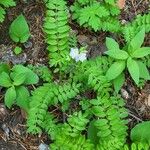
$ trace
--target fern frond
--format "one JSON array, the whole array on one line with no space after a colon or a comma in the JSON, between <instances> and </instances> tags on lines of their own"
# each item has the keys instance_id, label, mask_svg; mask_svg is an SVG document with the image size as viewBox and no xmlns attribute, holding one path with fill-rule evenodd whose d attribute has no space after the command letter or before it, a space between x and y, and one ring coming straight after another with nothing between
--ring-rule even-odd
<instances>
[{"instance_id":1,"label":"fern frond","mask_svg":"<svg viewBox=\"0 0 150 150\"><path fill-rule=\"evenodd\" d=\"M27 124L28 128L28 132L33 133L31 134L36 134L41 132L41 127L43 126L43 122L45 119L47 112L48 107L51 102L52 98L53 100L54 94L51 90L51 88L55 89L54 85L50 84L45 84L44 86L40 87L33 92L32 95L31 100L29 113L28 118Z\"/></svg>"},{"instance_id":2,"label":"fern frond","mask_svg":"<svg viewBox=\"0 0 150 150\"><path fill-rule=\"evenodd\" d=\"M12 0L1 0L0 3L0 22L3 22L5 17L6 12L5 11L5 7L11 7L16 5L14 1ZM2 6L1 7L1 5L2 5Z\"/></svg>"},{"instance_id":3,"label":"fern frond","mask_svg":"<svg viewBox=\"0 0 150 150\"><path fill-rule=\"evenodd\" d=\"M62 130L58 135L54 143L50 144L50 149L53 150L59 150L57 149L62 150L92 150L94 149L94 145L89 141L91 140L88 140L85 138L86 137L81 135L74 138L70 137L71 136L66 136Z\"/></svg>"},{"instance_id":4,"label":"fern frond","mask_svg":"<svg viewBox=\"0 0 150 150\"><path fill-rule=\"evenodd\" d=\"M86 126L89 121L87 118L87 115L82 113L81 110L80 112L76 112L67 119L68 123L69 124L71 128L71 132L68 132L68 136L69 135L72 137L76 137L80 135L82 131L86 129Z\"/></svg>"},{"instance_id":5,"label":"fern frond","mask_svg":"<svg viewBox=\"0 0 150 150\"><path fill-rule=\"evenodd\" d=\"M123 150L123 143L121 143L119 139L115 138L112 138L114 139L110 139L109 141L103 141L98 144L96 150Z\"/></svg>"},{"instance_id":6,"label":"fern frond","mask_svg":"<svg viewBox=\"0 0 150 150\"><path fill-rule=\"evenodd\" d=\"M125 145L123 150L149 150L150 146L150 145L149 145L145 143L133 143L130 145L125 144L127 145Z\"/></svg>"},{"instance_id":7,"label":"fern frond","mask_svg":"<svg viewBox=\"0 0 150 150\"><path fill-rule=\"evenodd\" d=\"M45 119L43 123L42 128L46 131L49 136L50 136L51 140L54 140L56 138L58 127L56 123L57 123L57 121L55 117L53 117L55 116L49 113L47 113L45 117Z\"/></svg>"},{"instance_id":8,"label":"fern frond","mask_svg":"<svg viewBox=\"0 0 150 150\"><path fill-rule=\"evenodd\" d=\"M5 17L6 12L5 11L0 5L0 22L3 22Z\"/></svg>"},{"instance_id":9,"label":"fern frond","mask_svg":"<svg viewBox=\"0 0 150 150\"><path fill-rule=\"evenodd\" d=\"M115 139L117 139L117 143L121 143L119 147L123 146L126 140L127 132L127 125L126 127L127 121L125 120L125 116L126 118L128 114L126 109L124 108L124 104L123 100L115 97L110 97L104 96L106 97L97 97L97 99L96 100L92 100L89 102L93 105L91 108L91 112L99 119L95 120L95 121L94 125L98 130L97 136L101 139L99 139L101 147L106 147L106 141L111 143Z\"/></svg>"},{"instance_id":10,"label":"fern frond","mask_svg":"<svg viewBox=\"0 0 150 150\"><path fill-rule=\"evenodd\" d=\"M0 3L2 5L5 7L9 7L14 6L16 5L14 1L15 0L1 0Z\"/></svg>"},{"instance_id":11,"label":"fern frond","mask_svg":"<svg viewBox=\"0 0 150 150\"><path fill-rule=\"evenodd\" d=\"M68 15L67 11L66 2L63 0L58 1L56 0L51 0L46 4L47 10L46 15L45 22L43 26L44 27L44 31L46 34L46 42L48 45L47 50L48 48L50 60L50 66L54 66L59 68L60 69L67 65L67 57L69 54L69 34L70 28L68 25Z\"/></svg>"},{"instance_id":12,"label":"fern frond","mask_svg":"<svg viewBox=\"0 0 150 150\"><path fill-rule=\"evenodd\" d=\"M31 106L29 112L27 124L28 128L28 132L35 134L40 133L41 131L41 127L43 127L43 122L45 119L47 112L47 110L49 106L58 104L58 102L61 102L63 106L63 104L73 98L80 92L79 90L80 84L71 83L67 83L60 86L59 84L59 86L56 84L50 83L52 84L46 84L36 89L32 94L30 106Z\"/></svg>"},{"instance_id":13,"label":"fern frond","mask_svg":"<svg viewBox=\"0 0 150 150\"><path fill-rule=\"evenodd\" d=\"M141 16L143 15L137 15L135 19L136 20L134 20L130 23L126 25L123 29L123 31L124 37L127 43L129 43L134 37L141 29L142 28L144 27L145 28L145 32L147 33L150 32L150 14L144 14L146 15Z\"/></svg>"},{"instance_id":14,"label":"fern frond","mask_svg":"<svg viewBox=\"0 0 150 150\"><path fill-rule=\"evenodd\" d=\"M118 19L116 18L114 18L110 17L102 21L102 27L101 27L103 31L117 32L120 32L121 30L121 25Z\"/></svg>"},{"instance_id":15,"label":"fern frond","mask_svg":"<svg viewBox=\"0 0 150 150\"><path fill-rule=\"evenodd\" d=\"M101 6L97 1L97 3L93 3L93 4L84 8L79 11L80 15L79 20L80 25L87 25L92 28L96 31L100 29L101 22L100 18L102 17L106 17L110 14L109 13L105 8L106 7Z\"/></svg>"}]
</instances>

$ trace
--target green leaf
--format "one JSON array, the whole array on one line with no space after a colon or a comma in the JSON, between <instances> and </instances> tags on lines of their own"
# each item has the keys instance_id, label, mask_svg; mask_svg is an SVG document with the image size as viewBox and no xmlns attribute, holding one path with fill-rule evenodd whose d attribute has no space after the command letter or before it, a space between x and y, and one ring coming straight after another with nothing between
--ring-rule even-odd
<instances>
[{"instance_id":1,"label":"green leaf","mask_svg":"<svg viewBox=\"0 0 150 150\"><path fill-rule=\"evenodd\" d=\"M0 75L0 86L5 87L10 87L12 84L12 82L9 76L6 72L2 72Z\"/></svg>"},{"instance_id":2,"label":"green leaf","mask_svg":"<svg viewBox=\"0 0 150 150\"><path fill-rule=\"evenodd\" d=\"M16 46L14 50L14 53L17 55L21 53L22 52L22 48L18 46Z\"/></svg>"},{"instance_id":3,"label":"green leaf","mask_svg":"<svg viewBox=\"0 0 150 150\"><path fill-rule=\"evenodd\" d=\"M6 13L4 9L0 6L0 23L4 21L5 16L4 16Z\"/></svg>"},{"instance_id":4,"label":"green leaf","mask_svg":"<svg viewBox=\"0 0 150 150\"><path fill-rule=\"evenodd\" d=\"M99 30L100 26L100 19L97 17L91 17L89 20L89 25L93 28L95 32Z\"/></svg>"},{"instance_id":5,"label":"green leaf","mask_svg":"<svg viewBox=\"0 0 150 150\"><path fill-rule=\"evenodd\" d=\"M97 136L98 130L95 126L95 124L94 126L95 120L92 120L89 125L88 127L87 134L88 139L90 139L92 143L95 143L93 144L97 145L99 141Z\"/></svg>"},{"instance_id":6,"label":"green leaf","mask_svg":"<svg viewBox=\"0 0 150 150\"><path fill-rule=\"evenodd\" d=\"M123 60L127 59L129 57L127 52L126 52L122 50L108 50L110 51L106 51L105 54L106 54L113 58Z\"/></svg>"},{"instance_id":7,"label":"green leaf","mask_svg":"<svg viewBox=\"0 0 150 150\"><path fill-rule=\"evenodd\" d=\"M113 80L114 88L116 93L118 93L123 85L125 81L125 77L124 73L121 73L118 77Z\"/></svg>"},{"instance_id":8,"label":"green leaf","mask_svg":"<svg viewBox=\"0 0 150 150\"><path fill-rule=\"evenodd\" d=\"M14 78L16 77L13 77L19 74L24 73L26 74L26 78L24 82L25 85L34 84L38 83L39 79L37 75L31 70L28 68L21 65L15 65L12 69L13 73L11 74L13 79Z\"/></svg>"},{"instance_id":9,"label":"green leaf","mask_svg":"<svg viewBox=\"0 0 150 150\"><path fill-rule=\"evenodd\" d=\"M140 77L145 79L146 80L150 80L150 75L148 70L146 66L143 62L139 61L137 61L139 68L140 73Z\"/></svg>"},{"instance_id":10,"label":"green leaf","mask_svg":"<svg viewBox=\"0 0 150 150\"><path fill-rule=\"evenodd\" d=\"M150 47L143 47L138 49L133 52L132 57L137 58L141 58L150 54Z\"/></svg>"},{"instance_id":11,"label":"green leaf","mask_svg":"<svg viewBox=\"0 0 150 150\"><path fill-rule=\"evenodd\" d=\"M16 100L16 104L20 107L27 111L28 111L29 107L29 93L27 89L28 88L26 88L23 86L18 86L20 87L16 87L16 93L17 95Z\"/></svg>"},{"instance_id":12,"label":"green leaf","mask_svg":"<svg viewBox=\"0 0 150 150\"><path fill-rule=\"evenodd\" d=\"M131 39L130 45L134 50L135 48L135 50L140 48L144 41L145 35L145 28L142 28L142 30L138 32L132 40Z\"/></svg>"},{"instance_id":13,"label":"green leaf","mask_svg":"<svg viewBox=\"0 0 150 150\"><path fill-rule=\"evenodd\" d=\"M11 108L11 107L15 102L16 96L16 92L14 87L11 87L6 91L4 101L5 101L5 105L9 108Z\"/></svg>"},{"instance_id":14,"label":"green leaf","mask_svg":"<svg viewBox=\"0 0 150 150\"><path fill-rule=\"evenodd\" d=\"M136 61L131 58L128 58L127 63L127 67L130 74L132 78L135 82L138 86L140 74L139 69L139 67Z\"/></svg>"},{"instance_id":15,"label":"green leaf","mask_svg":"<svg viewBox=\"0 0 150 150\"><path fill-rule=\"evenodd\" d=\"M14 81L13 85L17 86L23 84L25 81L28 75L26 74L28 73L18 73L20 74L16 74L13 79Z\"/></svg>"},{"instance_id":16,"label":"green leaf","mask_svg":"<svg viewBox=\"0 0 150 150\"><path fill-rule=\"evenodd\" d=\"M12 23L9 29L9 34L11 38L14 42L19 42L23 43L27 41L30 36L30 33L28 25L24 16L22 14L18 16Z\"/></svg>"},{"instance_id":17,"label":"green leaf","mask_svg":"<svg viewBox=\"0 0 150 150\"><path fill-rule=\"evenodd\" d=\"M106 45L108 50L120 50L119 45L114 39L110 38L107 37L106 40Z\"/></svg>"},{"instance_id":18,"label":"green leaf","mask_svg":"<svg viewBox=\"0 0 150 150\"><path fill-rule=\"evenodd\" d=\"M0 4L1 4L5 7L15 6L16 5L14 1L15 0L0 0Z\"/></svg>"},{"instance_id":19,"label":"green leaf","mask_svg":"<svg viewBox=\"0 0 150 150\"><path fill-rule=\"evenodd\" d=\"M1 63L0 66L0 73L4 72L9 73L10 69L10 68L9 64L5 63Z\"/></svg>"},{"instance_id":20,"label":"green leaf","mask_svg":"<svg viewBox=\"0 0 150 150\"><path fill-rule=\"evenodd\" d=\"M119 76L123 71L125 68L125 61L120 61L113 63L110 67L106 73L106 78L107 76L108 80L112 80Z\"/></svg>"},{"instance_id":21,"label":"green leaf","mask_svg":"<svg viewBox=\"0 0 150 150\"><path fill-rule=\"evenodd\" d=\"M149 131L150 127L150 121L147 121L140 123L135 126L131 131L131 135L130 136L132 141L135 142L140 142L143 143L141 142L148 143L146 142L150 143L150 129Z\"/></svg>"}]
</instances>

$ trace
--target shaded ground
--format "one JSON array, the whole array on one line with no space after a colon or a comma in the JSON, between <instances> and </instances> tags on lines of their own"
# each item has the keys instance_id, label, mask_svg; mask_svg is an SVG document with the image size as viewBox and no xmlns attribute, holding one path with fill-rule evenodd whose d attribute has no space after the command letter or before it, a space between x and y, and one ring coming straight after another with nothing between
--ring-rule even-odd
<instances>
[{"instance_id":1,"label":"shaded ground","mask_svg":"<svg viewBox=\"0 0 150 150\"><path fill-rule=\"evenodd\" d=\"M44 7L42 3L32 0L28 3L24 3L23 1L18 2L17 6L13 8L9 9L4 22L0 27L0 36L1 34L0 43L0 59L7 61L12 61L15 65L16 61L20 63L29 63L34 64L39 63L46 64L47 62L46 46L44 43L44 35L42 31L42 26L44 15ZM26 132L25 119L25 114L17 108L10 110L6 109L3 103L3 98L4 94L2 90L0 92L0 150L37 150L40 143L44 142L48 142L47 135L41 135L40 137L28 135ZM133 127L136 123L141 121L150 119L150 83L147 83L143 89L136 88L128 78L123 88L125 96L122 92L122 94L125 99L127 103L127 107L129 110L129 127ZM24 53L18 56L13 55L12 50L16 45L10 41L8 34L8 29L11 21L15 19L21 12L25 15L28 21L32 35L29 41L23 45ZM105 50L104 41L108 33L101 32L95 33L89 31L85 29L81 29L77 24L70 22L72 27L78 34L78 39L81 45L85 43L89 44L89 55L93 57L102 54ZM125 20L127 22L133 19L137 13L144 13L148 12L149 6L148 0L143 1L135 0L128 0L122 13L121 20ZM150 45L150 35L147 35L145 41L145 45ZM120 37L118 40L122 42Z\"/></svg>"}]
</instances>

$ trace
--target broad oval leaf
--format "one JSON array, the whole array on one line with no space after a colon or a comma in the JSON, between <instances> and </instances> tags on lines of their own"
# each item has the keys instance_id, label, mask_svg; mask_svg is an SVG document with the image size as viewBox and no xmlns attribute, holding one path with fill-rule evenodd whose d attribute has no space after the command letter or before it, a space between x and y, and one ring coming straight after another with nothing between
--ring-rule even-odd
<instances>
[{"instance_id":1,"label":"broad oval leaf","mask_svg":"<svg viewBox=\"0 0 150 150\"><path fill-rule=\"evenodd\" d=\"M144 41L145 35L145 28L142 28L141 31L138 32L132 40L131 39L130 45L134 50L135 48L135 50L140 48Z\"/></svg>"},{"instance_id":2,"label":"broad oval leaf","mask_svg":"<svg viewBox=\"0 0 150 150\"><path fill-rule=\"evenodd\" d=\"M132 57L137 58L141 58L150 54L150 47L143 47L138 49L133 52Z\"/></svg>"},{"instance_id":3,"label":"broad oval leaf","mask_svg":"<svg viewBox=\"0 0 150 150\"><path fill-rule=\"evenodd\" d=\"M140 74L139 69L138 63L134 60L132 58L128 58L127 63L127 67L130 74L135 83L138 85L139 81Z\"/></svg>"},{"instance_id":4,"label":"broad oval leaf","mask_svg":"<svg viewBox=\"0 0 150 150\"><path fill-rule=\"evenodd\" d=\"M0 73L4 72L9 73L10 69L10 68L9 64L5 63L1 63L0 66Z\"/></svg>"},{"instance_id":5,"label":"broad oval leaf","mask_svg":"<svg viewBox=\"0 0 150 150\"><path fill-rule=\"evenodd\" d=\"M125 68L125 61L120 61L113 63L110 67L106 73L106 78L107 76L108 80L112 80L119 76L123 71Z\"/></svg>"},{"instance_id":6,"label":"broad oval leaf","mask_svg":"<svg viewBox=\"0 0 150 150\"><path fill-rule=\"evenodd\" d=\"M13 85L17 86L23 84L25 82L26 78L28 75L25 73L20 73L15 76L14 77L13 81L14 79L14 81Z\"/></svg>"},{"instance_id":7,"label":"broad oval leaf","mask_svg":"<svg viewBox=\"0 0 150 150\"><path fill-rule=\"evenodd\" d=\"M150 121L147 121L140 123L135 126L131 131L131 135L130 136L132 141L135 142L145 142L146 144L146 142L150 143L150 129L149 131L150 127Z\"/></svg>"},{"instance_id":8,"label":"broad oval leaf","mask_svg":"<svg viewBox=\"0 0 150 150\"><path fill-rule=\"evenodd\" d=\"M138 63L140 73L140 77L145 79L146 80L150 80L150 75L148 70L146 66L142 61L138 61L137 63Z\"/></svg>"},{"instance_id":9,"label":"broad oval leaf","mask_svg":"<svg viewBox=\"0 0 150 150\"><path fill-rule=\"evenodd\" d=\"M119 45L114 39L107 37L106 40L106 45L108 50L119 50Z\"/></svg>"},{"instance_id":10,"label":"broad oval leaf","mask_svg":"<svg viewBox=\"0 0 150 150\"><path fill-rule=\"evenodd\" d=\"M14 87L10 87L9 90L8 88L5 94L5 99L4 97L5 104L8 108L12 108L10 107L15 103L16 97L16 92Z\"/></svg>"},{"instance_id":11,"label":"broad oval leaf","mask_svg":"<svg viewBox=\"0 0 150 150\"><path fill-rule=\"evenodd\" d=\"M12 84L12 82L9 76L6 72L2 72L0 75L0 86L5 87L10 87Z\"/></svg>"},{"instance_id":12,"label":"broad oval leaf","mask_svg":"<svg viewBox=\"0 0 150 150\"><path fill-rule=\"evenodd\" d=\"M127 52L126 52L122 50L108 50L110 51L106 51L105 54L106 54L113 58L123 60L127 59L129 57Z\"/></svg>"},{"instance_id":13,"label":"broad oval leaf","mask_svg":"<svg viewBox=\"0 0 150 150\"><path fill-rule=\"evenodd\" d=\"M24 82L23 82L25 85L34 84L38 83L39 79L37 75L31 70L28 68L21 65L15 65L12 69L13 73L11 74L13 79L14 77L15 79L15 76L19 75L17 74L25 73L26 74L26 78Z\"/></svg>"},{"instance_id":14,"label":"broad oval leaf","mask_svg":"<svg viewBox=\"0 0 150 150\"><path fill-rule=\"evenodd\" d=\"M27 90L28 89L23 86L20 86L16 88L17 97L16 98L16 104L20 107L27 111L28 111L29 107L29 91Z\"/></svg>"},{"instance_id":15,"label":"broad oval leaf","mask_svg":"<svg viewBox=\"0 0 150 150\"><path fill-rule=\"evenodd\" d=\"M9 34L11 38L14 42L19 42L23 43L27 41L30 36L30 33L28 25L24 16L22 14L18 16L12 23L9 29Z\"/></svg>"},{"instance_id":16,"label":"broad oval leaf","mask_svg":"<svg viewBox=\"0 0 150 150\"><path fill-rule=\"evenodd\" d=\"M113 80L114 88L116 93L118 93L123 85L125 81L125 77L124 73L121 73L118 77Z\"/></svg>"}]
</instances>

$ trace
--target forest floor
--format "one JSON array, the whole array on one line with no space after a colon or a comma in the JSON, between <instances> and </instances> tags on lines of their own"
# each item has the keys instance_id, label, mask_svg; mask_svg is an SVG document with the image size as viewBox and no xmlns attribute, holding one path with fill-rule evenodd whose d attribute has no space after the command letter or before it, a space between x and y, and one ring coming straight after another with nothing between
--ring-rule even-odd
<instances>
[{"instance_id":1,"label":"forest floor","mask_svg":"<svg viewBox=\"0 0 150 150\"><path fill-rule=\"evenodd\" d=\"M9 62L11 64L21 63L22 64L47 64L48 60L47 58L46 45L44 42L44 35L42 31L42 27L44 16L45 9L43 4L35 0L31 0L26 3L22 0L17 2L17 6L9 9L8 10L5 20L0 26L0 57L1 61ZM26 120L24 112L17 107L10 110L6 108L3 102L4 94L3 89L0 89L0 150L37 150L39 145L43 143L49 144L50 142L46 134L44 134L37 136L30 135L26 133ZM135 86L130 79L127 79L126 82L121 90L121 96L125 99L129 113L129 129L139 122L146 120L150 120L150 82L147 82L142 89L135 87ZM104 43L106 37L110 33L102 32L94 33L80 27L75 23L70 20L70 24L72 28L77 34L78 41L80 45L87 44L89 57L94 57L102 54L106 50ZM30 27L30 31L32 36L28 42L23 45L24 52L17 56L13 54L12 49L16 46L11 41L8 34L9 27L11 22L21 13L23 13L28 21ZM148 0L127 0L126 4L122 10L122 14L120 20L124 22L132 21L137 14L142 14L146 13L150 10ZM150 35L147 34L145 40L145 45L150 46ZM121 37L116 37L121 44L123 41ZM68 1L68 5L70 5L72 0ZM111 36L116 36L115 34Z\"/></svg>"}]
</instances>

